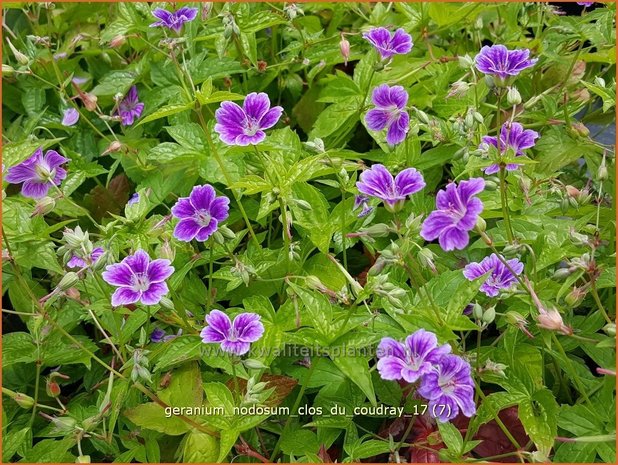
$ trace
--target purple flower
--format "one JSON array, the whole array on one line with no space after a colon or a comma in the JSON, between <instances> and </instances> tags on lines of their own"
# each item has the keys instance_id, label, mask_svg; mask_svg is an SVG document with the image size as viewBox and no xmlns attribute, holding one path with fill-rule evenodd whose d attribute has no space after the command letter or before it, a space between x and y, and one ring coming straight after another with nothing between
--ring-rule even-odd
<instances>
[{"instance_id":1,"label":"purple flower","mask_svg":"<svg viewBox=\"0 0 618 465\"><path fill-rule=\"evenodd\" d=\"M505 79L511 76L515 76L525 69L534 65L538 59L529 59L530 50L526 49L509 50L503 45L493 45L492 47L484 46L475 58L476 67L480 72L491 75L497 76L501 79Z\"/></svg>"},{"instance_id":2,"label":"purple flower","mask_svg":"<svg viewBox=\"0 0 618 465\"><path fill-rule=\"evenodd\" d=\"M164 337L166 336L166 332L163 330L159 328L155 328L152 332L150 336L150 338L153 343L157 343L162 342Z\"/></svg>"},{"instance_id":3,"label":"purple flower","mask_svg":"<svg viewBox=\"0 0 618 465\"><path fill-rule=\"evenodd\" d=\"M263 141L266 135L264 130L272 127L278 122L284 108L277 106L270 108L270 100L266 93L254 93L247 94L242 108L234 102L228 101L222 102L220 108L214 113L217 121L214 128L223 142L229 145L238 145L242 146L255 145Z\"/></svg>"},{"instance_id":4,"label":"purple flower","mask_svg":"<svg viewBox=\"0 0 618 465\"><path fill-rule=\"evenodd\" d=\"M358 189L361 193L369 196L376 197L384 201L388 209L393 211L403 204L406 197L419 191L425 187L425 183L422 175L415 168L407 168L402 171L393 178L392 174L381 164L374 164L371 168L361 173L360 178L356 185Z\"/></svg>"},{"instance_id":5,"label":"purple flower","mask_svg":"<svg viewBox=\"0 0 618 465\"><path fill-rule=\"evenodd\" d=\"M487 151L489 144L497 148L501 154L505 154L509 149L513 151L516 156L523 156L524 150L535 146L535 141L539 136L538 132L531 130L524 130L522 125L516 122L510 123L507 122L502 126L500 134L500 140L498 144L498 138L493 136L483 136L479 150ZM500 169L500 164L493 164L485 169L485 174L492 174L497 173ZM513 171L519 168L519 164L510 163L506 165L506 170Z\"/></svg>"},{"instance_id":6,"label":"purple flower","mask_svg":"<svg viewBox=\"0 0 618 465\"><path fill-rule=\"evenodd\" d=\"M177 33L180 32L184 23L191 21L195 19L198 11L197 8L183 7L174 12L170 12L164 9L157 8L151 13L160 21L150 24L150 27L165 27L173 30Z\"/></svg>"},{"instance_id":7,"label":"purple flower","mask_svg":"<svg viewBox=\"0 0 618 465\"><path fill-rule=\"evenodd\" d=\"M75 125L79 120L80 115L77 109L73 108L69 108L65 110L63 114L63 118L61 124L68 127L71 126Z\"/></svg>"},{"instance_id":8,"label":"purple flower","mask_svg":"<svg viewBox=\"0 0 618 465\"><path fill-rule=\"evenodd\" d=\"M368 128L375 131L380 131L386 128L387 130L386 140L389 145L396 145L404 140L409 129L409 115L405 109L408 99L408 94L402 86L396 86L390 87L386 84L382 84L374 89L372 95L372 101L376 107L367 112L365 119Z\"/></svg>"},{"instance_id":9,"label":"purple flower","mask_svg":"<svg viewBox=\"0 0 618 465\"><path fill-rule=\"evenodd\" d=\"M459 356L449 354L442 357L433 371L424 375L417 393L429 400L429 413L443 423L456 417L461 411L466 417L470 417L476 413L476 407L474 401L474 382L472 378L470 365Z\"/></svg>"},{"instance_id":10,"label":"purple flower","mask_svg":"<svg viewBox=\"0 0 618 465\"><path fill-rule=\"evenodd\" d=\"M472 315L473 310L474 308L474 304L471 303L465 306L462 312L464 314L462 315L468 316Z\"/></svg>"},{"instance_id":11,"label":"purple flower","mask_svg":"<svg viewBox=\"0 0 618 465\"><path fill-rule=\"evenodd\" d=\"M242 355L248 352L250 348L250 344L259 340L264 332L264 325L260 322L261 316L251 313L242 313L236 316L232 322L226 314L218 310L213 310L205 318L208 325L201 331L200 335L204 343L219 343L223 351L238 355Z\"/></svg>"},{"instance_id":12,"label":"purple flower","mask_svg":"<svg viewBox=\"0 0 618 465\"><path fill-rule=\"evenodd\" d=\"M132 195L127 202L127 205L132 205L138 203L140 199L139 193L136 192L132 194Z\"/></svg>"},{"instance_id":13,"label":"purple flower","mask_svg":"<svg viewBox=\"0 0 618 465\"><path fill-rule=\"evenodd\" d=\"M73 255L71 259L67 263L67 267L72 268L84 268L90 265L95 264L100 257L104 254L104 248L98 247L93 249L92 253L88 257L83 258L77 255Z\"/></svg>"},{"instance_id":14,"label":"purple flower","mask_svg":"<svg viewBox=\"0 0 618 465\"><path fill-rule=\"evenodd\" d=\"M120 263L108 265L102 275L104 279L108 284L118 287L112 296L111 302L113 307L139 302L149 306L159 303L161 299L169 291L165 281L174 271L174 267L170 265L170 261L166 259L159 259L151 260L148 254L140 249L132 255L126 257Z\"/></svg>"},{"instance_id":15,"label":"purple flower","mask_svg":"<svg viewBox=\"0 0 618 465\"><path fill-rule=\"evenodd\" d=\"M137 88L134 84L130 89L127 94L118 105L117 113L121 118L121 122L123 126L129 126L133 124L135 119L138 119L141 115L144 109L144 103L139 102Z\"/></svg>"},{"instance_id":16,"label":"purple flower","mask_svg":"<svg viewBox=\"0 0 618 465\"><path fill-rule=\"evenodd\" d=\"M150 340L154 343L166 342L174 339L178 337L182 334L182 329L179 329L178 333L174 335L169 335L163 330L159 328L155 328L152 332L150 336Z\"/></svg>"},{"instance_id":17,"label":"purple flower","mask_svg":"<svg viewBox=\"0 0 618 465\"><path fill-rule=\"evenodd\" d=\"M206 241L216 230L219 223L223 221L228 217L229 204L229 200L226 196L216 197L216 193L213 187L209 185L194 186L189 197L179 198L177 202L172 208L172 213L175 217L181 219L174 229L174 237L182 241L188 242L195 238L199 241Z\"/></svg>"},{"instance_id":18,"label":"purple flower","mask_svg":"<svg viewBox=\"0 0 618 465\"><path fill-rule=\"evenodd\" d=\"M360 207L361 209L357 216L358 218L362 218L366 216L372 212L375 209L368 204L369 198L364 195L356 195L354 202L353 211L357 211Z\"/></svg>"},{"instance_id":19,"label":"purple flower","mask_svg":"<svg viewBox=\"0 0 618 465\"><path fill-rule=\"evenodd\" d=\"M451 348L448 344L438 346L436 334L420 329L406 338L405 345L389 337L383 338L380 343L377 350L378 361L377 368L382 379L389 380L398 380L403 379L410 383L416 382L422 376L430 372L434 364L438 362L442 356L450 352Z\"/></svg>"},{"instance_id":20,"label":"purple flower","mask_svg":"<svg viewBox=\"0 0 618 465\"><path fill-rule=\"evenodd\" d=\"M432 212L424 222L420 234L426 241L432 241L437 238L442 249L446 251L457 249L463 249L468 245L469 239L468 232L474 228L478 217L483 209L483 204L475 195L484 190L485 182L482 178L473 178L456 184L452 182L447 185L445 189L438 192L436 199L436 210Z\"/></svg>"},{"instance_id":21,"label":"purple flower","mask_svg":"<svg viewBox=\"0 0 618 465\"><path fill-rule=\"evenodd\" d=\"M10 183L16 184L23 183L22 188L22 194L27 197L38 199L47 195L49 188L54 185L59 186L62 181L66 178L66 170L60 166L70 160L53 150L49 150L43 155L42 148L38 148L31 157L15 166L9 168L5 180Z\"/></svg>"},{"instance_id":22,"label":"purple flower","mask_svg":"<svg viewBox=\"0 0 618 465\"><path fill-rule=\"evenodd\" d=\"M575 2L579 5L582 6L589 7L595 3L596 2Z\"/></svg>"},{"instance_id":23,"label":"purple flower","mask_svg":"<svg viewBox=\"0 0 618 465\"><path fill-rule=\"evenodd\" d=\"M376 49L382 60L390 59L394 54L405 54L411 51L413 45L411 36L401 28L397 29L394 33L389 32L386 28L382 27L374 28L363 34L363 38L370 42Z\"/></svg>"},{"instance_id":24,"label":"purple flower","mask_svg":"<svg viewBox=\"0 0 618 465\"><path fill-rule=\"evenodd\" d=\"M471 281L476 279L491 271L491 273L480 288L487 296L494 297L498 295L501 289L509 289L517 280L516 276L508 269L500 258L495 253L485 258L479 263L474 262L467 265L464 269L463 273L465 277ZM524 266L517 258L505 261L513 271L518 275L522 273Z\"/></svg>"}]
</instances>

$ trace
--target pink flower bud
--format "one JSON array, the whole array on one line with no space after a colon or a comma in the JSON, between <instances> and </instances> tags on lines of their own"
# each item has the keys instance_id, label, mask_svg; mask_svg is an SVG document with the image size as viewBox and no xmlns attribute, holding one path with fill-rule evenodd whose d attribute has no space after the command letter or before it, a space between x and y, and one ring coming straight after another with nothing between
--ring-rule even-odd
<instances>
[{"instance_id":1,"label":"pink flower bud","mask_svg":"<svg viewBox=\"0 0 618 465\"><path fill-rule=\"evenodd\" d=\"M561 314L554 308L549 311L545 310L540 313L537 319L538 327L552 331L556 331L561 333L565 335L572 335L573 333L572 329L564 324Z\"/></svg>"},{"instance_id":2,"label":"pink flower bud","mask_svg":"<svg viewBox=\"0 0 618 465\"><path fill-rule=\"evenodd\" d=\"M109 45L113 48L117 48L123 45L126 41L126 36L122 35L117 35L111 40Z\"/></svg>"},{"instance_id":3,"label":"pink flower bud","mask_svg":"<svg viewBox=\"0 0 618 465\"><path fill-rule=\"evenodd\" d=\"M344 58L344 64L347 66L350 55L350 45L349 41L345 38L343 34L341 34L341 39L339 44L342 57Z\"/></svg>"}]
</instances>

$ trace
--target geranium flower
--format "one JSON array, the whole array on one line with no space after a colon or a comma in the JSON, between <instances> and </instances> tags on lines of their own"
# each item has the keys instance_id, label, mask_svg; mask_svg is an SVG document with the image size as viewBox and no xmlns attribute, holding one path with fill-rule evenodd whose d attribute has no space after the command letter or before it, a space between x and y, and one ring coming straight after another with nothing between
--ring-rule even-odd
<instances>
[{"instance_id":1,"label":"geranium flower","mask_svg":"<svg viewBox=\"0 0 618 465\"><path fill-rule=\"evenodd\" d=\"M266 93L253 93L246 95L242 108L237 104L231 101L222 102L220 108L216 110L215 117L217 122L214 127L223 142L229 145L238 145L242 146L255 145L263 141L266 135L264 130L273 127L278 121L283 111L283 107L277 106L270 108L270 100Z\"/></svg>"},{"instance_id":2,"label":"geranium flower","mask_svg":"<svg viewBox=\"0 0 618 465\"><path fill-rule=\"evenodd\" d=\"M392 174L381 164L374 164L371 168L361 173L359 180L356 185L359 191L363 194L378 198L385 202L387 208L392 210L396 208L397 204L401 204L407 197L421 190L426 186L422 175L415 168L408 168L403 170L393 178Z\"/></svg>"},{"instance_id":3,"label":"geranium flower","mask_svg":"<svg viewBox=\"0 0 618 465\"><path fill-rule=\"evenodd\" d=\"M139 102L137 88L134 84L130 89L127 94L118 105L117 113L121 118L121 124L124 126L129 126L133 124L135 120L140 117L144 109L144 103Z\"/></svg>"},{"instance_id":4,"label":"geranium flower","mask_svg":"<svg viewBox=\"0 0 618 465\"><path fill-rule=\"evenodd\" d=\"M494 45L492 46L484 46L475 58L476 67L481 73L497 76L501 79L505 79L511 76L515 76L525 69L533 66L537 61L537 59L529 59L530 50L526 49L509 50L503 45Z\"/></svg>"},{"instance_id":5,"label":"geranium flower","mask_svg":"<svg viewBox=\"0 0 618 465\"><path fill-rule=\"evenodd\" d=\"M161 298L169 291L165 281L175 270L168 259L159 259L151 260L148 254L140 249L132 255L126 257L120 263L108 265L102 274L103 278L108 284L118 287L112 296L111 302L113 307L139 302L148 305L154 305L160 302Z\"/></svg>"},{"instance_id":6,"label":"geranium flower","mask_svg":"<svg viewBox=\"0 0 618 465\"><path fill-rule=\"evenodd\" d=\"M382 84L374 89L372 95L372 100L375 107L367 112L365 119L368 128L375 131L387 130L386 140L389 145L396 145L404 140L409 129L409 115L405 109L408 99L408 94L402 86L396 86L390 87L386 84Z\"/></svg>"},{"instance_id":7,"label":"geranium flower","mask_svg":"<svg viewBox=\"0 0 618 465\"><path fill-rule=\"evenodd\" d=\"M174 339L182 335L182 329L179 329L177 334L168 335L165 331L159 328L155 328L151 333L150 338L151 342L155 343L166 342Z\"/></svg>"},{"instance_id":8,"label":"geranium flower","mask_svg":"<svg viewBox=\"0 0 618 465\"><path fill-rule=\"evenodd\" d=\"M516 122L510 123L506 122L501 128L499 145L498 138L494 136L484 136L479 147L482 151L487 151L489 144L497 148L504 155L509 149L513 151L516 156L523 156L524 150L535 146L535 141L539 136L538 132L531 130L524 130L522 125ZM500 164L493 164L485 169L485 174L492 174L497 173L500 169ZM506 164L506 170L511 171L517 170L521 165L512 163Z\"/></svg>"},{"instance_id":9,"label":"geranium flower","mask_svg":"<svg viewBox=\"0 0 618 465\"><path fill-rule=\"evenodd\" d=\"M466 278L471 281L476 279L491 271L491 273L480 288L480 290L490 297L496 297L502 289L508 289L517 281L516 277L495 254L484 258L480 263L474 262L467 265L464 269L463 273ZM506 261L511 269L518 275L522 273L524 266L517 258Z\"/></svg>"},{"instance_id":10,"label":"geranium flower","mask_svg":"<svg viewBox=\"0 0 618 465\"><path fill-rule=\"evenodd\" d=\"M4 179L8 182L14 184L23 183L21 192L24 196L36 199L46 196L49 190L53 186L59 186L66 177L66 170L60 166L70 160L53 150L49 150L43 155L42 148L38 148L32 156L17 165L10 167Z\"/></svg>"},{"instance_id":11,"label":"geranium flower","mask_svg":"<svg viewBox=\"0 0 618 465\"><path fill-rule=\"evenodd\" d=\"M61 124L68 127L75 125L79 120L80 115L77 109L73 108L67 108L63 113L63 118Z\"/></svg>"},{"instance_id":12,"label":"geranium flower","mask_svg":"<svg viewBox=\"0 0 618 465\"><path fill-rule=\"evenodd\" d=\"M236 316L233 323L226 314L218 310L213 310L205 318L208 325L201 331L200 335L204 343L219 343L223 351L238 355L242 355L248 352L250 348L250 344L260 339L264 332L264 327L260 320L260 315L249 313L242 313Z\"/></svg>"},{"instance_id":13,"label":"geranium flower","mask_svg":"<svg viewBox=\"0 0 618 465\"><path fill-rule=\"evenodd\" d=\"M195 19L198 11L197 8L183 7L174 12L170 12L161 8L157 8L151 13L160 21L150 24L150 27L165 27L173 30L177 33L179 33L185 23Z\"/></svg>"},{"instance_id":14,"label":"geranium flower","mask_svg":"<svg viewBox=\"0 0 618 465\"><path fill-rule=\"evenodd\" d=\"M402 28L398 28L394 33L383 27L376 27L363 34L363 37L373 45L379 54L382 60L390 59L393 55L400 54L405 54L411 51L413 44L411 36L407 33Z\"/></svg>"},{"instance_id":15,"label":"geranium flower","mask_svg":"<svg viewBox=\"0 0 618 465\"><path fill-rule=\"evenodd\" d=\"M429 400L429 409L430 415L435 417L441 422L446 422L456 417L461 411L466 417L470 417L476 413L476 407L474 401L474 382L472 378L470 365L460 357L448 354L442 357L433 370L422 377L418 393Z\"/></svg>"},{"instance_id":16,"label":"geranium flower","mask_svg":"<svg viewBox=\"0 0 618 465\"><path fill-rule=\"evenodd\" d=\"M181 219L174 229L174 237L182 241L188 242L195 238L199 241L206 241L216 230L219 223L223 221L228 217L229 204L229 200L226 196L216 197L216 193L213 187L209 185L194 186L189 197L180 198L172 208L172 213L175 217Z\"/></svg>"},{"instance_id":17,"label":"geranium flower","mask_svg":"<svg viewBox=\"0 0 618 465\"><path fill-rule=\"evenodd\" d=\"M438 239L441 248L446 251L457 249L463 249L468 245L469 239L468 232L474 228L478 217L483 209L483 203L475 195L484 190L485 182L482 178L473 178L456 184L452 182L447 185L445 189L438 192L436 199L436 210L432 212L424 222L420 234L427 241Z\"/></svg>"},{"instance_id":18,"label":"geranium flower","mask_svg":"<svg viewBox=\"0 0 618 465\"><path fill-rule=\"evenodd\" d=\"M127 205L132 205L138 203L140 199L140 196L138 192L134 192L127 202Z\"/></svg>"},{"instance_id":19,"label":"geranium flower","mask_svg":"<svg viewBox=\"0 0 618 465\"><path fill-rule=\"evenodd\" d=\"M100 257L104 254L104 249L100 247L96 247L88 257L84 258L77 255L73 255L71 259L67 263L67 268L84 268L87 266L95 264Z\"/></svg>"},{"instance_id":20,"label":"geranium flower","mask_svg":"<svg viewBox=\"0 0 618 465\"><path fill-rule=\"evenodd\" d=\"M374 208L370 206L368 202L369 198L364 195L355 195L354 205L352 210L355 211L360 208L361 210L357 215L358 218L362 218L366 216L372 212Z\"/></svg>"},{"instance_id":21,"label":"geranium flower","mask_svg":"<svg viewBox=\"0 0 618 465\"><path fill-rule=\"evenodd\" d=\"M410 383L415 382L422 376L430 372L434 364L438 362L442 356L450 352L451 347L447 344L438 347L437 338L434 334L423 329L419 329L405 339L405 345L389 337L383 338L378 346L377 353L378 360L377 369L382 379L389 380L398 380L403 379Z\"/></svg>"}]
</instances>

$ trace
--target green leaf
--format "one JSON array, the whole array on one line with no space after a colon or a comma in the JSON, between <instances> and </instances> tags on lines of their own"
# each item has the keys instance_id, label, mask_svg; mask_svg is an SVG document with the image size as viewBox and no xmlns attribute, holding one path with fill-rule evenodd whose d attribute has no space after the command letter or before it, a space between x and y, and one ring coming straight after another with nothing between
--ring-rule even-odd
<instances>
[{"instance_id":1,"label":"green leaf","mask_svg":"<svg viewBox=\"0 0 618 465\"><path fill-rule=\"evenodd\" d=\"M530 397L525 398L519 403L518 408L519 417L527 433L534 442L539 450L546 455L548 455L554 443L557 432L557 423L558 405L551 391L547 387L537 391Z\"/></svg>"},{"instance_id":2,"label":"green leaf","mask_svg":"<svg viewBox=\"0 0 618 465\"><path fill-rule=\"evenodd\" d=\"M342 373L358 386L368 398L372 405L377 405L376 397L367 361L361 357L343 356L345 357L338 357L333 359L333 363L340 369Z\"/></svg>"},{"instance_id":3,"label":"green leaf","mask_svg":"<svg viewBox=\"0 0 618 465\"><path fill-rule=\"evenodd\" d=\"M173 415L167 415L163 407L153 402L139 405L133 408L124 411L124 415L136 425L142 428L156 431L173 436L182 435L190 430L189 426L179 418ZM176 408L181 406L172 406Z\"/></svg>"},{"instance_id":4,"label":"green leaf","mask_svg":"<svg viewBox=\"0 0 618 465\"><path fill-rule=\"evenodd\" d=\"M318 452L320 444L315 433L309 430L303 429L290 429L281 437L281 449L285 454L297 456L297 457Z\"/></svg>"},{"instance_id":5,"label":"green leaf","mask_svg":"<svg viewBox=\"0 0 618 465\"><path fill-rule=\"evenodd\" d=\"M219 450L219 440L211 435L205 433L194 431L190 431L183 439L183 445L182 449L183 457L183 463L206 463L221 462Z\"/></svg>"},{"instance_id":6,"label":"green leaf","mask_svg":"<svg viewBox=\"0 0 618 465\"><path fill-rule=\"evenodd\" d=\"M196 102L194 101L188 103L182 104L173 104L165 106L159 109L145 117L135 126L138 126L165 117L179 113L194 108Z\"/></svg>"},{"instance_id":7,"label":"green leaf","mask_svg":"<svg viewBox=\"0 0 618 465\"><path fill-rule=\"evenodd\" d=\"M437 422L438 427L442 438L444 443L450 451L456 454L460 455L463 451L463 439L460 432L452 423L448 422L445 423L441 422Z\"/></svg>"}]
</instances>

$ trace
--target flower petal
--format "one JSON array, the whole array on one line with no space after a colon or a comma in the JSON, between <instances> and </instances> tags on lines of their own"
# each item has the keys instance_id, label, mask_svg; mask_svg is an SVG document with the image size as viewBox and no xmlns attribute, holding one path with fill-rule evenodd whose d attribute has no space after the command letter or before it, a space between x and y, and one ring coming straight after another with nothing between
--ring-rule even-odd
<instances>
[{"instance_id":1,"label":"flower petal","mask_svg":"<svg viewBox=\"0 0 618 465\"><path fill-rule=\"evenodd\" d=\"M260 339L264 332L264 327L260 320L261 319L260 315L249 313L241 313L234 318L233 327L240 341L247 342L254 342Z\"/></svg>"},{"instance_id":2,"label":"flower petal","mask_svg":"<svg viewBox=\"0 0 618 465\"><path fill-rule=\"evenodd\" d=\"M145 305L154 305L160 302L161 298L168 293L168 285L164 282L156 282L151 284L147 291L143 292L140 301Z\"/></svg>"},{"instance_id":3,"label":"flower petal","mask_svg":"<svg viewBox=\"0 0 618 465\"><path fill-rule=\"evenodd\" d=\"M141 291L134 291L127 287L120 287L112 294L111 303L113 307L135 303L139 301L141 296Z\"/></svg>"}]
</instances>

